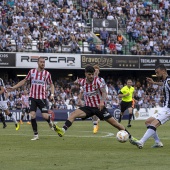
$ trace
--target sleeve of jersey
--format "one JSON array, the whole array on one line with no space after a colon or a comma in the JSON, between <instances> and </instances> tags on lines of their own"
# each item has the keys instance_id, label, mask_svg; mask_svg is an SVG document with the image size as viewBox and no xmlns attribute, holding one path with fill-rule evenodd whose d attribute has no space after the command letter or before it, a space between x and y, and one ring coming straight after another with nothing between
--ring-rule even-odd
<instances>
[{"instance_id":1,"label":"sleeve of jersey","mask_svg":"<svg viewBox=\"0 0 170 170\"><path fill-rule=\"evenodd\" d=\"M124 92L124 88L122 88L119 93L119 94L123 94Z\"/></svg>"},{"instance_id":2,"label":"sleeve of jersey","mask_svg":"<svg viewBox=\"0 0 170 170\"><path fill-rule=\"evenodd\" d=\"M26 80L30 80L31 76L31 69L25 78Z\"/></svg>"},{"instance_id":3,"label":"sleeve of jersey","mask_svg":"<svg viewBox=\"0 0 170 170\"><path fill-rule=\"evenodd\" d=\"M53 83L51 78L51 74L49 73L47 81L48 84L52 84Z\"/></svg>"},{"instance_id":4,"label":"sleeve of jersey","mask_svg":"<svg viewBox=\"0 0 170 170\"><path fill-rule=\"evenodd\" d=\"M79 78L77 82L80 86L83 86L84 79L80 78Z\"/></svg>"},{"instance_id":5,"label":"sleeve of jersey","mask_svg":"<svg viewBox=\"0 0 170 170\"><path fill-rule=\"evenodd\" d=\"M106 86L105 81L104 83L101 79L97 78L97 80L96 80L99 87L100 88L105 88Z\"/></svg>"}]
</instances>

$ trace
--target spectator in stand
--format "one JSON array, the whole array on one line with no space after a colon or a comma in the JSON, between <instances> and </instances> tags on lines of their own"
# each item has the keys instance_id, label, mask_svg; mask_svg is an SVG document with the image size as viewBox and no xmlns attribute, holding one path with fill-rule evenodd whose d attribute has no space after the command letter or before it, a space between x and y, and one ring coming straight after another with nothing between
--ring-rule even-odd
<instances>
[{"instance_id":1,"label":"spectator in stand","mask_svg":"<svg viewBox=\"0 0 170 170\"><path fill-rule=\"evenodd\" d=\"M153 53L154 51L156 55L161 55L161 50L157 43L156 43L153 48Z\"/></svg>"},{"instance_id":2,"label":"spectator in stand","mask_svg":"<svg viewBox=\"0 0 170 170\"><path fill-rule=\"evenodd\" d=\"M119 42L118 40L115 45L116 45L116 48L117 54L123 54L122 47L122 46Z\"/></svg>"},{"instance_id":3,"label":"spectator in stand","mask_svg":"<svg viewBox=\"0 0 170 170\"><path fill-rule=\"evenodd\" d=\"M137 55L138 53L136 44L132 44L134 45L130 48L132 49L130 50L132 55Z\"/></svg>"},{"instance_id":4,"label":"spectator in stand","mask_svg":"<svg viewBox=\"0 0 170 170\"><path fill-rule=\"evenodd\" d=\"M117 52L115 42L111 42L109 45L109 49L111 54L117 54Z\"/></svg>"},{"instance_id":5,"label":"spectator in stand","mask_svg":"<svg viewBox=\"0 0 170 170\"><path fill-rule=\"evenodd\" d=\"M44 49L46 53L50 53L51 52L50 45L49 41L46 39L44 43Z\"/></svg>"},{"instance_id":6,"label":"spectator in stand","mask_svg":"<svg viewBox=\"0 0 170 170\"><path fill-rule=\"evenodd\" d=\"M103 42L104 40L104 45L108 44L107 43L107 42L109 35L108 30L107 32L105 28L104 27L102 31L100 31L100 38Z\"/></svg>"},{"instance_id":7,"label":"spectator in stand","mask_svg":"<svg viewBox=\"0 0 170 170\"><path fill-rule=\"evenodd\" d=\"M71 47L70 52L73 53L80 53L80 49L79 46L76 41L74 41L71 43Z\"/></svg>"},{"instance_id":8,"label":"spectator in stand","mask_svg":"<svg viewBox=\"0 0 170 170\"><path fill-rule=\"evenodd\" d=\"M118 40L119 44L123 44L124 43L124 39L122 35L120 34L117 35L117 42Z\"/></svg>"},{"instance_id":9,"label":"spectator in stand","mask_svg":"<svg viewBox=\"0 0 170 170\"><path fill-rule=\"evenodd\" d=\"M89 51L93 52L92 53L92 54L95 53L96 49L96 46L92 40L89 44L89 48L88 46Z\"/></svg>"}]
</instances>

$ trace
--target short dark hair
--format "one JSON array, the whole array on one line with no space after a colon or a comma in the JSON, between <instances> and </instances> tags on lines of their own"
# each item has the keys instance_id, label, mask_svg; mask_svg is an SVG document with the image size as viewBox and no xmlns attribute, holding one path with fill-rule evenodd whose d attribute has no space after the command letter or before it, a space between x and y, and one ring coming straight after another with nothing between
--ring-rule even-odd
<instances>
[{"instance_id":1,"label":"short dark hair","mask_svg":"<svg viewBox=\"0 0 170 170\"><path fill-rule=\"evenodd\" d=\"M131 82L132 80L132 78L128 78L127 77L126 82L130 80Z\"/></svg>"},{"instance_id":2,"label":"short dark hair","mask_svg":"<svg viewBox=\"0 0 170 170\"><path fill-rule=\"evenodd\" d=\"M157 65L155 68L155 70L158 69L167 71L166 67L163 65Z\"/></svg>"},{"instance_id":3,"label":"short dark hair","mask_svg":"<svg viewBox=\"0 0 170 170\"><path fill-rule=\"evenodd\" d=\"M90 73L94 73L95 71L95 69L91 66L87 66L85 69L86 74L87 72Z\"/></svg>"}]
</instances>

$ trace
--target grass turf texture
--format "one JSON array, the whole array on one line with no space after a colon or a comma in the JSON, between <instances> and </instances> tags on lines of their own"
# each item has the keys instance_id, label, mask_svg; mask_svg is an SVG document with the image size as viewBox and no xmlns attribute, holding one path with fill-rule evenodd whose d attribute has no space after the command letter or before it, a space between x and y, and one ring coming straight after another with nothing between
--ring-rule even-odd
<instances>
[{"instance_id":1,"label":"grass turf texture","mask_svg":"<svg viewBox=\"0 0 170 170\"><path fill-rule=\"evenodd\" d=\"M73 125L67 132L63 138L60 138L55 132L50 130L46 122L38 122L39 136L41 140L35 141L30 140L33 136L31 125L24 124L20 126L20 130L16 131L13 123L7 123L7 129L0 129L0 145L1 149L0 170L16 170L20 169L27 170L66 170L114 170L112 169L121 170L135 170L133 169L142 170L148 169L161 170L169 169L170 140L169 130L170 122L158 128L158 132L162 142L163 142L164 146L163 148L151 148L154 142L153 139L149 139L146 143L143 149L139 150L136 146L132 145L128 142L124 143L120 143L116 140L115 136L117 132L117 129L113 128L105 122L101 121L99 131L96 135L92 134L92 125L91 121L76 121ZM132 121L132 127L128 129L134 137L139 138L143 135L146 130L144 125L144 121ZM126 125L127 121L123 120L122 124ZM59 122L58 125L62 126L64 122Z\"/></svg>"}]
</instances>

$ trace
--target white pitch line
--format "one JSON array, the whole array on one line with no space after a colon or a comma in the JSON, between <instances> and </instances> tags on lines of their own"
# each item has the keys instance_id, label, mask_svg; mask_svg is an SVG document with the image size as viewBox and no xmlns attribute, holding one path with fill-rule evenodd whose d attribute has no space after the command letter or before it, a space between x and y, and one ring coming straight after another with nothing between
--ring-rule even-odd
<instances>
[{"instance_id":1,"label":"white pitch line","mask_svg":"<svg viewBox=\"0 0 170 170\"><path fill-rule=\"evenodd\" d=\"M106 135L101 136L97 136L94 134L93 136L91 135L92 136L88 135L83 136L77 135L64 135L64 137L72 137L87 138L108 138L112 136L114 136L114 134L113 133L105 132L101 132L99 133L106 134ZM29 136L31 135L23 134L0 134L3 136ZM46 137L51 136L57 136L58 137L57 133L56 135L41 135L40 133L40 136L48 136ZM81 132L85 132L86 133L87 132L88 133L92 131L78 131Z\"/></svg>"}]
</instances>

